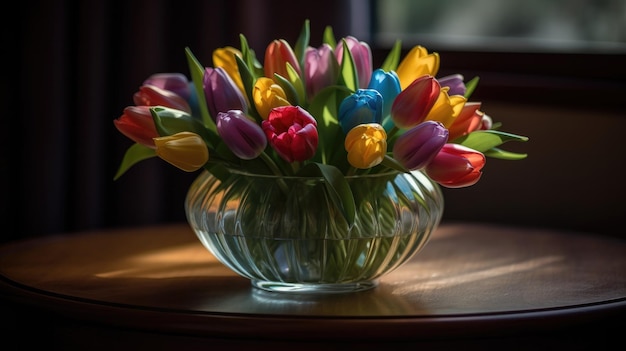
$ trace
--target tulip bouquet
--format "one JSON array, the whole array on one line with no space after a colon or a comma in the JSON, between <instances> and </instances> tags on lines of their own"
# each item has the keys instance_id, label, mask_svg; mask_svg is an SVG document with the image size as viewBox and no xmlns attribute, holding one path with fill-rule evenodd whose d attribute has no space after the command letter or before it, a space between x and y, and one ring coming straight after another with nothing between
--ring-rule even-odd
<instances>
[{"instance_id":1,"label":"tulip bouquet","mask_svg":"<svg viewBox=\"0 0 626 351\"><path fill-rule=\"evenodd\" d=\"M479 77L467 81L459 74L437 78L440 56L421 46L415 46L401 59L401 41L395 43L380 68L374 69L370 45L350 35L337 42L331 27L326 27L321 46L310 46L309 24L306 20L294 46L282 39L274 40L266 47L262 63L248 44L244 35L240 36L240 48L224 47L213 50L213 67L203 66L187 47L186 53L191 79L180 73L154 74L145 80L133 97L134 105L125 108L123 114L113 122L117 129L135 142L126 152L115 178L119 177L137 162L156 156L185 171L191 172L203 168L219 177L227 177L230 169L260 174L323 177L342 208L349 209L353 200L347 177L392 171L407 172L420 170L443 187L457 188L473 185L480 179L487 157L514 160L523 159L527 155L502 150L499 145L509 141L527 141L526 137L500 131L499 125L480 109L482 103L469 101Z\"/></svg>"}]
</instances>

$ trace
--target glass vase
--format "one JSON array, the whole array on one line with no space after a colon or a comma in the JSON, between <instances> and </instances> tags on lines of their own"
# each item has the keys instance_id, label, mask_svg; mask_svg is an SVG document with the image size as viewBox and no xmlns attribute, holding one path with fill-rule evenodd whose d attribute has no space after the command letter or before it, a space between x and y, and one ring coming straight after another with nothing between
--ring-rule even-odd
<instances>
[{"instance_id":1,"label":"glass vase","mask_svg":"<svg viewBox=\"0 0 626 351\"><path fill-rule=\"evenodd\" d=\"M238 274L249 279L254 287L270 291L310 293L335 293L361 291L376 287L380 277L399 267L424 247L433 231L439 224L443 211L443 197L439 186L420 171L405 173L395 172L346 177L355 198L356 214L354 223L350 224L332 200L322 178L260 175L231 170L228 176L219 178L206 171L202 172L189 188L185 203L188 222L204 246L222 263Z\"/></svg>"}]
</instances>

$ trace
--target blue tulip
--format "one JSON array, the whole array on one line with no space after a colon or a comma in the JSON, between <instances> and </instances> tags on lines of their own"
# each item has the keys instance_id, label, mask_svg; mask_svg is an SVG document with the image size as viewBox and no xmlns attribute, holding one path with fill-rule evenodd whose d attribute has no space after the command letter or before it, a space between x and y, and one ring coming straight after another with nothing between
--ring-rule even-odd
<instances>
[{"instance_id":1,"label":"blue tulip","mask_svg":"<svg viewBox=\"0 0 626 351\"><path fill-rule=\"evenodd\" d=\"M400 81L396 73L393 71L386 72L381 69L376 69L373 73L367 89L373 89L379 92L383 96L382 116L384 118L390 114L391 107L395 98L401 91Z\"/></svg>"},{"instance_id":2,"label":"blue tulip","mask_svg":"<svg viewBox=\"0 0 626 351\"><path fill-rule=\"evenodd\" d=\"M354 127L361 124L376 123L381 124L382 116L383 96L377 90L371 89L358 89L357 91L344 99L339 106L338 121L343 131L347 134Z\"/></svg>"}]
</instances>

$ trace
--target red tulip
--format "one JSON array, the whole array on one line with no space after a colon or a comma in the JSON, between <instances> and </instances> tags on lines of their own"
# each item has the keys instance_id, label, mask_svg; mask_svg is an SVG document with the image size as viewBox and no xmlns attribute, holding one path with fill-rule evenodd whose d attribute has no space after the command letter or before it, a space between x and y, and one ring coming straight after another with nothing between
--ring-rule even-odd
<instances>
[{"instance_id":1,"label":"red tulip","mask_svg":"<svg viewBox=\"0 0 626 351\"><path fill-rule=\"evenodd\" d=\"M452 188L459 188L473 185L478 182L482 174L481 169L485 166L486 158L482 153L459 144L449 143L444 145L440 151L430 163L425 168L426 174L434 181L445 187Z\"/></svg>"},{"instance_id":2,"label":"red tulip","mask_svg":"<svg viewBox=\"0 0 626 351\"><path fill-rule=\"evenodd\" d=\"M113 121L115 126L121 133L135 142L151 148L156 148L153 138L160 137L156 129L153 118L150 111L151 106L129 106L124 109L123 115L119 118Z\"/></svg>"},{"instance_id":3,"label":"red tulip","mask_svg":"<svg viewBox=\"0 0 626 351\"><path fill-rule=\"evenodd\" d=\"M434 77L426 75L419 78L414 81L405 89L400 92L393 102L391 109L391 117L395 125L399 128L410 128L423 122L439 97L440 90L440 86L438 82Z\"/></svg>"},{"instance_id":4,"label":"red tulip","mask_svg":"<svg viewBox=\"0 0 626 351\"><path fill-rule=\"evenodd\" d=\"M270 144L281 158L288 162L303 161L311 158L315 154L318 143L318 139L317 122L307 111L298 106L281 106L271 110L267 120L262 120L262 128L265 133Z\"/></svg>"}]
</instances>

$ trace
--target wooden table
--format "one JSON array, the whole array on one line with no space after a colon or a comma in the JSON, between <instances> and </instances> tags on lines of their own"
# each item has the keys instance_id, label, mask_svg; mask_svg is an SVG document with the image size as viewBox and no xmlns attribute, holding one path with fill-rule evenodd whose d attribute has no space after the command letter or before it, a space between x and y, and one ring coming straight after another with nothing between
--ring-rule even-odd
<instances>
[{"instance_id":1,"label":"wooden table","mask_svg":"<svg viewBox=\"0 0 626 351\"><path fill-rule=\"evenodd\" d=\"M77 233L11 243L0 246L0 293L3 303L4 341L15 338L23 344L45 342L49 345L63 345L64 349L173 349L220 349L238 347L305 350L351 348L367 349L416 346L447 350L452 347L467 349L540 349L566 346L570 349L595 348L623 340L621 323L626 315L626 241L580 233L468 223L441 225L425 248L406 264L382 279L378 288L364 292L333 295L295 295L265 292L251 287L249 281L236 275L219 263L201 244L186 224ZM30 336L24 340L19 336L26 332Z\"/></svg>"}]
</instances>

